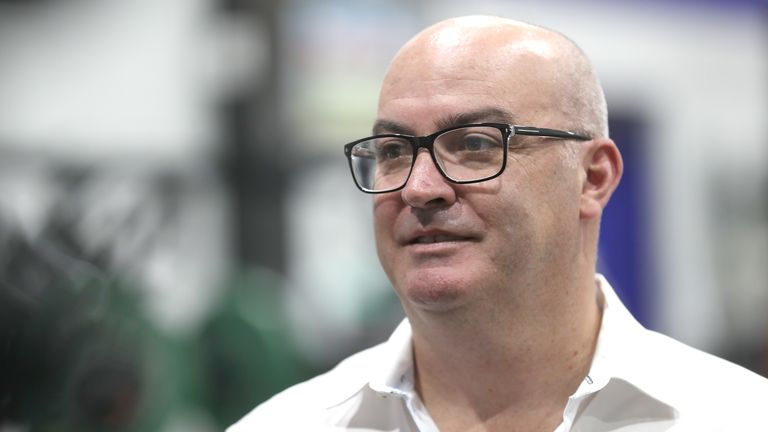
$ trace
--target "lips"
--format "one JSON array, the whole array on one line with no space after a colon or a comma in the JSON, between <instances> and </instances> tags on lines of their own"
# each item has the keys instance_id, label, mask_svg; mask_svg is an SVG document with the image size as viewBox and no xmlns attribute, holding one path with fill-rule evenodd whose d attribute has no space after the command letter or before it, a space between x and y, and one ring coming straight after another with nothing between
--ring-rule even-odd
<instances>
[{"instance_id":1,"label":"lips","mask_svg":"<svg viewBox=\"0 0 768 432\"><path fill-rule=\"evenodd\" d=\"M474 241L478 240L478 237L469 232L463 231L451 231L436 229L417 229L408 233L403 239L402 244L409 245L425 245L445 243L469 241Z\"/></svg>"},{"instance_id":2,"label":"lips","mask_svg":"<svg viewBox=\"0 0 768 432\"><path fill-rule=\"evenodd\" d=\"M460 206L453 206L448 209L426 213L409 212L402 215L395 225L395 240L398 246L423 246L417 249L431 250L436 249L438 245L449 246L457 246L463 242L482 242L486 233L483 222L473 214L466 215L467 211L462 212Z\"/></svg>"},{"instance_id":3,"label":"lips","mask_svg":"<svg viewBox=\"0 0 768 432\"><path fill-rule=\"evenodd\" d=\"M441 235L428 235L418 236L412 239L408 244L429 244L447 242L465 241L470 240L470 238L461 236L453 235L447 235L443 234Z\"/></svg>"}]
</instances>

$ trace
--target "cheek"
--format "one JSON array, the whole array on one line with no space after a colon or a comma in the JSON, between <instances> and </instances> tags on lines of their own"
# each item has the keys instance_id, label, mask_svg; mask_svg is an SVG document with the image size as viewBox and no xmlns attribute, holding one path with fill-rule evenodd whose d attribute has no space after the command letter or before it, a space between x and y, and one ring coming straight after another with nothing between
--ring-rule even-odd
<instances>
[{"instance_id":1,"label":"cheek","mask_svg":"<svg viewBox=\"0 0 768 432\"><path fill-rule=\"evenodd\" d=\"M374 233L377 252L385 271L389 272L390 261L392 256L395 245L395 235L394 231L396 218L400 211L400 206L395 198L385 195L375 197L373 203L373 211Z\"/></svg>"},{"instance_id":2,"label":"cheek","mask_svg":"<svg viewBox=\"0 0 768 432\"><path fill-rule=\"evenodd\" d=\"M560 222L578 221L580 213L581 195L581 184L577 169L563 165L562 168L552 174L552 180L549 184L549 189L546 194L546 205L550 209L552 216Z\"/></svg>"},{"instance_id":3,"label":"cheek","mask_svg":"<svg viewBox=\"0 0 768 432\"><path fill-rule=\"evenodd\" d=\"M542 151L537 154L538 158L528 161L532 163L520 167L521 176L515 184L516 190L512 192L526 212L531 214L542 223L578 216L578 209L580 201L580 185L578 169L573 162L573 156L568 155L566 149L553 148L546 152Z\"/></svg>"},{"instance_id":4,"label":"cheek","mask_svg":"<svg viewBox=\"0 0 768 432\"><path fill-rule=\"evenodd\" d=\"M540 202L537 209L539 234L548 259L569 254L577 245L580 220L580 189L576 170L563 165L550 172L550 178L544 183L540 194Z\"/></svg>"},{"instance_id":5,"label":"cheek","mask_svg":"<svg viewBox=\"0 0 768 432\"><path fill-rule=\"evenodd\" d=\"M497 239L501 244L503 259L518 261L524 261L531 255L551 246L552 237L556 237L563 220L570 218L572 213L578 217L578 205L573 206L572 202L574 197L570 185L567 185L562 172L555 172L552 167L540 163L540 165L512 166L518 168L517 175L503 178L502 191L486 210L486 214L493 215L493 219L488 221L489 225L497 228L500 234Z\"/></svg>"}]
</instances>

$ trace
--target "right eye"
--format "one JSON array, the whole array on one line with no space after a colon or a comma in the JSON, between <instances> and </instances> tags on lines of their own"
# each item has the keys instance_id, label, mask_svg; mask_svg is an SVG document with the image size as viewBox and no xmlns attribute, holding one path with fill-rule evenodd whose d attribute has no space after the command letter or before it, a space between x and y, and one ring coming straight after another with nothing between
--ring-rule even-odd
<instances>
[{"instance_id":1,"label":"right eye","mask_svg":"<svg viewBox=\"0 0 768 432\"><path fill-rule=\"evenodd\" d=\"M386 142L380 143L379 148L377 152L378 159L384 161L388 161L395 160L400 158L409 156L410 152L407 144L401 141L388 141Z\"/></svg>"}]
</instances>

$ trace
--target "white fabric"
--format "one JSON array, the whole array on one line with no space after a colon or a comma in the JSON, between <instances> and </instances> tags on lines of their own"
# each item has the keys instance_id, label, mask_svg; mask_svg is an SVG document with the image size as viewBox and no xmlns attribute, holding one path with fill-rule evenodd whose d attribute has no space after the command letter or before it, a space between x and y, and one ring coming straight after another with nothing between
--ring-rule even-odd
<instances>
[{"instance_id":1,"label":"white fabric","mask_svg":"<svg viewBox=\"0 0 768 432\"><path fill-rule=\"evenodd\" d=\"M763 413L768 407L768 380L745 369L644 328L635 320L603 277L596 275L605 300L601 327L595 354L589 373L575 393L570 397L563 413L563 421L554 432L662 431L768 431L768 424ZM414 390L410 324L404 319L387 342L349 357L331 371L288 389L259 406L230 428L227 432L278 431L408 431L433 432L438 430Z\"/></svg>"}]
</instances>

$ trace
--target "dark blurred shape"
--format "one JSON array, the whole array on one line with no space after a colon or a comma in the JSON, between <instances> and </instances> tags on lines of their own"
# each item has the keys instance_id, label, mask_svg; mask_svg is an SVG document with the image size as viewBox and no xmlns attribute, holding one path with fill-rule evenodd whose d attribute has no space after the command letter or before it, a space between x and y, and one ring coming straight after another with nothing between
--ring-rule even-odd
<instances>
[{"instance_id":1,"label":"dark blurred shape","mask_svg":"<svg viewBox=\"0 0 768 432\"><path fill-rule=\"evenodd\" d=\"M101 361L86 367L86 373L78 380L80 385L76 390L77 404L84 418L90 419L110 430L118 429L122 425L129 424L136 413L141 392L141 378L138 373L140 366L135 363L135 359L104 356Z\"/></svg>"},{"instance_id":2,"label":"dark blurred shape","mask_svg":"<svg viewBox=\"0 0 768 432\"><path fill-rule=\"evenodd\" d=\"M604 212L601 223L598 266L599 271L607 276L623 302L636 318L647 327L652 327L655 317L651 316L652 306L649 302L656 284L657 270L654 266L652 251L654 250L652 231L651 192L648 178L643 174L649 171L649 127L648 114L638 110L613 110L608 124L612 136L622 152L624 163L624 169L621 182L611 199Z\"/></svg>"},{"instance_id":3,"label":"dark blurred shape","mask_svg":"<svg viewBox=\"0 0 768 432\"><path fill-rule=\"evenodd\" d=\"M0 425L19 425L35 430L77 431L128 430L134 425L141 405L144 387L142 365L145 352L142 339L150 333L139 313L137 296L116 279L108 277L82 256L73 256L45 238L30 239L2 223L0 234Z\"/></svg>"},{"instance_id":4,"label":"dark blurred shape","mask_svg":"<svg viewBox=\"0 0 768 432\"><path fill-rule=\"evenodd\" d=\"M233 224L238 234L234 239L236 258L247 267L264 267L283 274L286 269L286 233L288 229L284 203L290 179L290 144L279 113L283 103L280 88L285 77L280 68L285 49L281 35L281 2L277 0L218 0L217 5L221 12L242 18L249 17L260 26L265 36L268 62L262 65L265 75L262 81L253 83L249 90L222 101L219 106L219 118L222 125L223 160L220 171L232 194L233 214Z\"/></svg>"},{"instance_id":5,"label":"dark blurred shape","mask_svg":"<svg viewBox=\"0 0 768 432\"><path fill-rule=\"evenodd\" d=\"M11 4L25 6L33 6L45 4L53 2L50 0L0 0L0 4Z\"/></svg>"},{"instance_id":6,"label":"dark blurred shape","mask_svg":"<svg viewBox=\"0 0 768 432\"><path fill-rule=\"evenodd\" d=\"M290 334L281 295L282 287L279 276L265 269L253 269L233 278L226 291L226 295L202 331L199 339L206 380L205 404L221 427L226 427L241 417L259 403L291 385L306 379L320 372L310 368L302 361Z\"/></svg>"},{"instance_id":7,"label":"dark blurred shape","mask_svg":"<svg viewBox=\"0 0 768 432\"><path fill-rule=\"evenodd\" d=\"M148 199L117 210L109 219L101 218L100 231L93 230L86 215L98 208L82 198L89 182L100 180L94 173L68 171L58 176L65 187L38 235L31 237L0 219L0 431L7 427L33 431L158 431L189 413L198 413L223 429L272 394L320 372L304 365L292 339L284 307L282 279L278 274L260 267L234 274L222 290L221 301L198 331L170 336L160 331L144 314L142 291L132 273L148 260L153 243L168 225L165 217L150 220L160 223L150 228L140 215L159 203ZM133 246L126 248L125 239L132 239ZM96 232L100 242L88 237Z\"/></svg>"}]
</instances>

